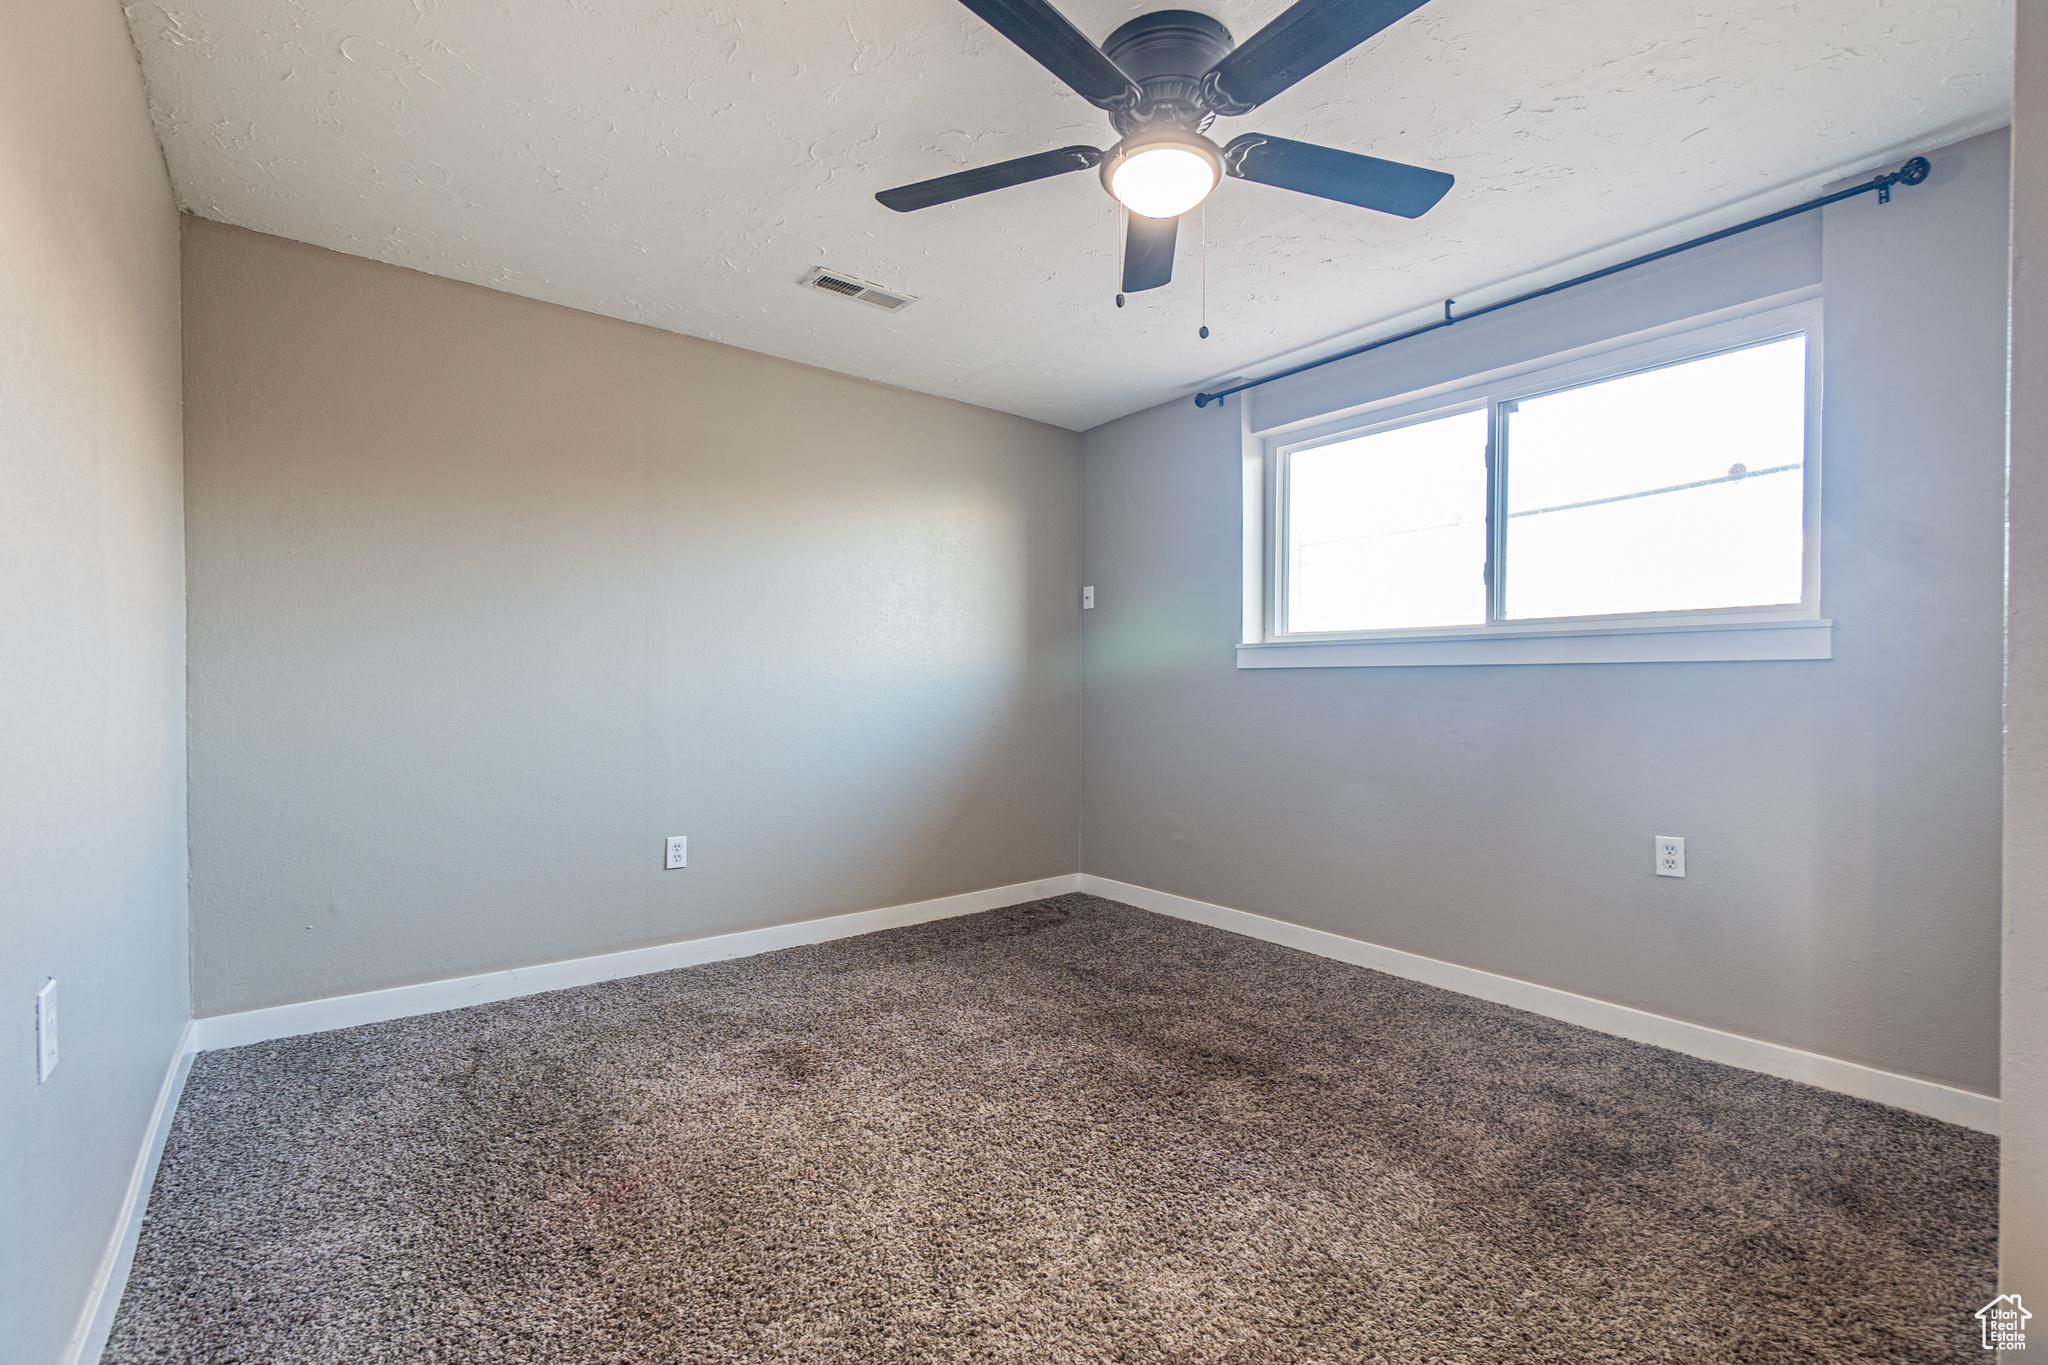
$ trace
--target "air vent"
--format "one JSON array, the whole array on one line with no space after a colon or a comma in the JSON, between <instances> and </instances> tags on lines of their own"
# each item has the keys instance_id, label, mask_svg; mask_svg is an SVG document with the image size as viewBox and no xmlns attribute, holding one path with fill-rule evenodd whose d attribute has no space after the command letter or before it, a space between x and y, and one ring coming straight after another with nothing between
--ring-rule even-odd
<instances>
[{"instance_id":1,"label":"air vent","mask_svg":"<svg viewBox=\"0 0 2048 1365\"><path fill-rule=\"evenodd\" d=\"M884 289L869 282L828 270L821 267L815 269L801 282L805 285L869 303L891 311L899 310L915 301L912 297Z\"/></svg>"}]
</instances>

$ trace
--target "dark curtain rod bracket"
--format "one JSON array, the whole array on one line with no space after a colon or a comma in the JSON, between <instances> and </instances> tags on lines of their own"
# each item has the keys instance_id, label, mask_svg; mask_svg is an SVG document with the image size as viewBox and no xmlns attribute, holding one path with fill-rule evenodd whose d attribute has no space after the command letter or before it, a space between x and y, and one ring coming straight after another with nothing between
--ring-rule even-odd
<instances>
[{"instance_id":1,"label":"dark curtain rod bracket","mask_svg":"<svg viewBox=\"0 0 2048 1365\"><path fill-rule=\"evenodd\" d=\"M1607 267L1454 315L1452 299L1445 299L1441 319L1326 357L1216 391L1196 393L1194 400L1198 408L1221 402L1232 395L1462 322L1587 283L1874 191L1881 204L1889 203L1894 185L1916 186L1927 180L1931 164L1926 157L1913 157L1895 171L1877 175L1871 181Z\"/></svg>"}]
</instances>

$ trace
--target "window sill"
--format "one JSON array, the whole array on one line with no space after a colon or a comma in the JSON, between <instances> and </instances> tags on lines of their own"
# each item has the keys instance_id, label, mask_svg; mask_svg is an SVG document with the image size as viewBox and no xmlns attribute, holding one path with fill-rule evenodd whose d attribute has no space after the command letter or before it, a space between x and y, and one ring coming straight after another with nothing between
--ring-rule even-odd
<instances>
[{"instance_id":1,"label":"window sill","mask_svg":"<svg viewBox=\"0 0 2048 1365\"><path fill-rule=\"evenodd\" d=\"M1480 630L1424 631L1366 639L1297 640L1238 644L1237 668L1298 668L1818 660L1832 658L1832 620L1805 618L1708 623L1695 621L1648 624L1500 626Z\"/></svg>"}]
</instances>

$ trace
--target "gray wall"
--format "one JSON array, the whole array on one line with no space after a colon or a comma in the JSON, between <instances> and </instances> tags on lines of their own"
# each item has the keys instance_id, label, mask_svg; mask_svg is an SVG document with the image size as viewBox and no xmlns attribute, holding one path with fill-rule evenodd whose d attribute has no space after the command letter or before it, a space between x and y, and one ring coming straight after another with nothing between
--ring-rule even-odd
<instances>
[{"instance_id":1,"label":"gray wall","mask_svg":"<svg viewBox=\"0 0 2048 1365\"><path fill-rule=\"evenodd\" d=\"M65 1347L111 1231L155 1099L187 1018L183 670L177 219L121 11L111 0L19 0L6 4L0 58L0 626L0 1174L0 1355L10 1361L51 1362ZM59 980L62 1053L56 1073L38 1086L32 1045L34 992L52 975Z\"/></svg>"},{"instance_id":2,"label":"gray wall","mask_svg":"<svg viewBox=\"0 0 2048 1365\"><path fill-rule=\"evenodd\" d=\"M193 219L185 238L195 1010L206 1015L603 952L912 901L1074 871L1076 830L1078 437L1040 424ZM662 871L662 839L689 835L690 868Z\"/></svg>"},{"instance_id":3,"label":"gray wall","mask_svg":"<svg viewBox=\"0 0 2048 1365\"><path fill-rule=\"evenodd\" d=\"M2004 970L2000 1248L2002 1290L2037 1295L2048 1287L2048 0L2020 0L2017 10L2011 257L2010 566L2006 711Z\"/></svg>"},{"instance_id":4,"label":"gray wall","mask_svg":"<svg viewBox=\"0 0 2048 1365\"><path fill-rule=\"evenodd\" d=\"M1085 438L1084 573L1100 603L1084 622L1083 870L1982 1092L1998 1087L2002 448L2007 142L2001 131L1937 153L1932 181L1881 208L1871 196L1793 223L1267 390L1252 412L1266 426L1826 279L1824 612L1837 622L1835 658L1817 662L1238 671L1242 464L1239 410L1176 402L1096 429ZM1655 832L1687 836L1688 879L1654 879L1648 850Z\"/></svg>"}]
</instances>

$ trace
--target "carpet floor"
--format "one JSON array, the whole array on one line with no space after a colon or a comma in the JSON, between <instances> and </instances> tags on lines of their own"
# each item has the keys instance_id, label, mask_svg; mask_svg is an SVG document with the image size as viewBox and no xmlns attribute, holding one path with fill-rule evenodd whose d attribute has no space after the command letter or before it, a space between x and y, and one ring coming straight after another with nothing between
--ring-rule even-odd
<instances>
[{"instance_id":1,"label":"carpet floor","mask_svg":"<svg viewBox=\"0 0 2048 1365\"><path fill-rule=\"evenodd\" d=\"M179 1106L106 1362L1019 1362L1683 1362L1954 1361L1981 1358L1972 1313L1994 1294L1996 1140L1923 1117L1670 1052L1078 894L763 956L199 1056Z\"/></svg>"}]
</instances>

